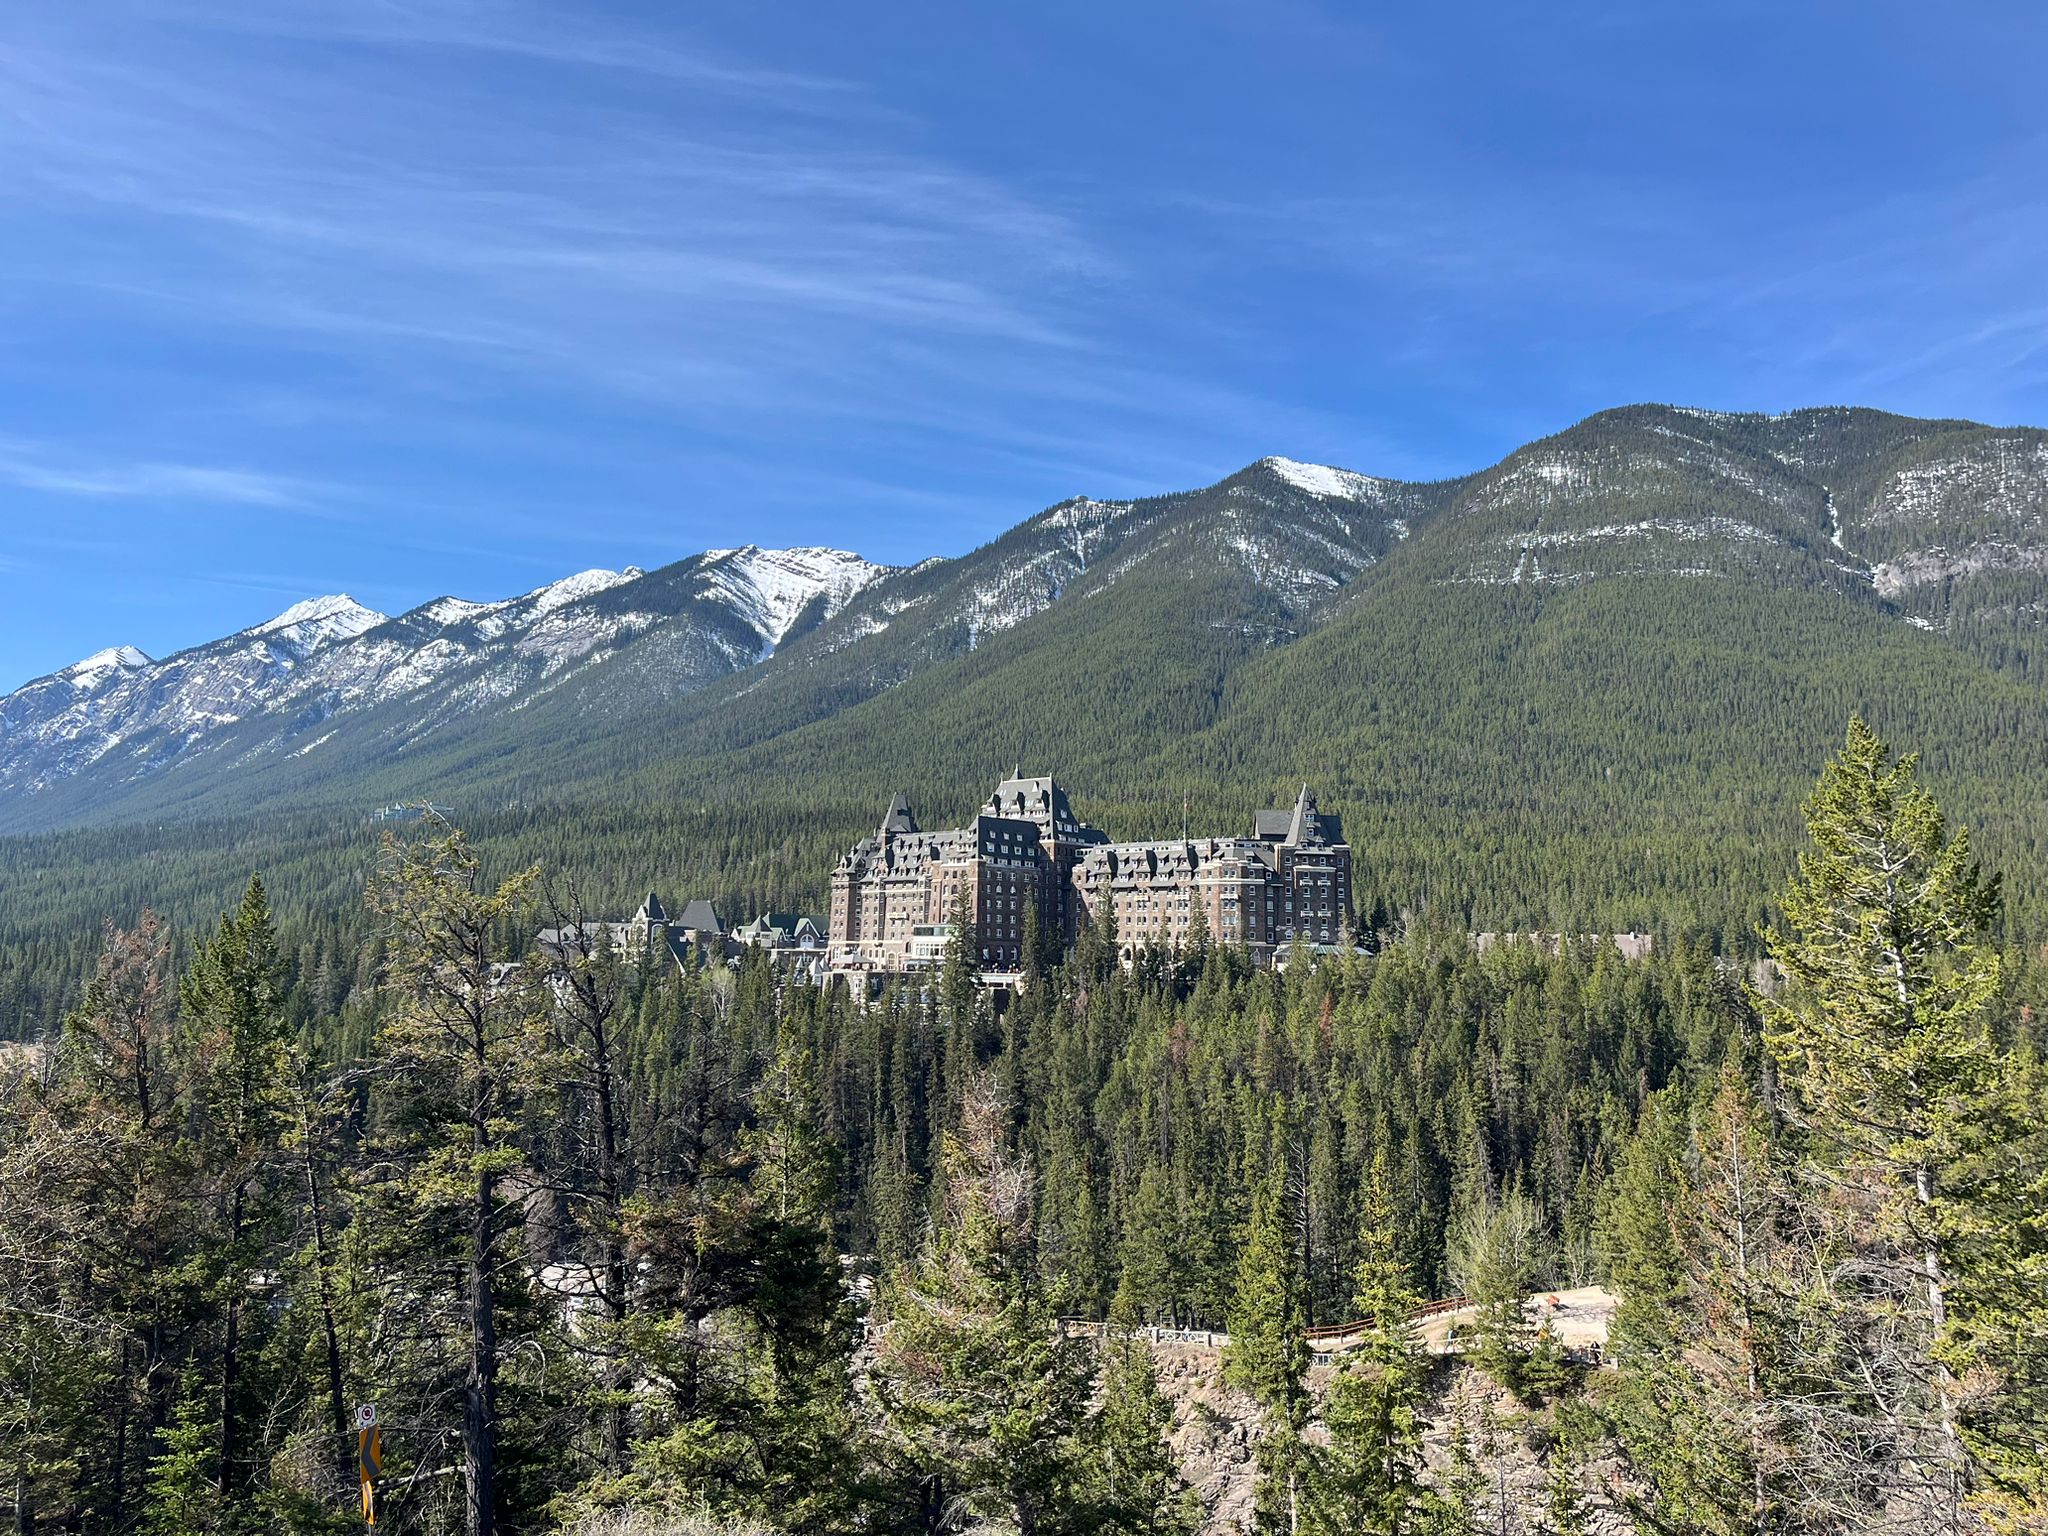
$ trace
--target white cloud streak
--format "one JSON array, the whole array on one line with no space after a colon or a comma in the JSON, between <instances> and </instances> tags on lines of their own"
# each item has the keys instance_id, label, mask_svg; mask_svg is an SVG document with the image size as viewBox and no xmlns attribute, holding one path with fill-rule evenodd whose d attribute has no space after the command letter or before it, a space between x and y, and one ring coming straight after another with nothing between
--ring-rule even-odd
<instances>
[{"instance_id":1,"label":"white cloud streak","mask_svg":"<svg viewBox=\"0 0 2048 1536\"><path fill-rule=\"evenodd\" d=\"M302 481L247 469L160 462L86 463L73 458L57 459L18 443L0 442L0 480L30 491L91 499L131 499L170 503L198 503L286 509L307 507L312 489Z\"/></svg>"},{"instance_id":2,"label":"white cloud streak","mask_svg":"<svg viewBox=\"0 0 2048 1536\"><path fill-rule=\"evenodd\" d=\"M377 368L427 375L460 394L508 371L561 386L600 387L713 421L772 410L897 417L917 411L918 378L894 365L893 349L925 343L975 350L995 378L1087 351L1086 329L1057 297L1062 284L1102 281L1112 267L1065 216L935 160L861 141L831 111L859 118L861 98L811 81L702 62L664 42L576 35L569 21L475 6L386 6L295 15L299 38L280 42L271 11L211 9L150 30L148 47L95 51L0 26L0 166L22 199L86 232L59 254L16 239L0 264L16 281L91 293L164 325L243 329ZM649 78L647 91L518 91L429 65L446 49L510 55L546 74L587 66ZM134 261L135 242L93 235L142 228L155 260ZM681 80L713 85L725 109L704 111L703 92L668 89ZM238 67L237 47L259 49L263 67ZM309 59L302 42L350 39Z\"/></svg>"}]
</instances>

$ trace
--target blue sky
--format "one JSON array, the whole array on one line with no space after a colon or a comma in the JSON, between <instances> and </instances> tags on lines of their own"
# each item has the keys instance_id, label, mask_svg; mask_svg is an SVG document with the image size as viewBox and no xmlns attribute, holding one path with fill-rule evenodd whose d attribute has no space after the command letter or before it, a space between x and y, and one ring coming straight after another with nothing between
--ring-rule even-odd
<instances>
[{"instance_id":1,"label":"blue sky","mask_svg":"<svg viewBox=\"0 0 2048 1536\"><path fill-rule=\"evenodd\" d=\"M392 612L439 594L497 598L587 566L645 565L741 542L838 544L887 561L962 551L1066 494L1121 495L1203 483L1268 452L1405 477L1461 472L1601 407L1645 398L1757 410L1842 402L2002 421L2048 422L2048 130L2039 82L2048 11L2036 5L1438 5L939 3L634 5L501 0L29 0L0 9L0 689L117 642L162 655L334 590Z\"/></svg>"}]
</instances>

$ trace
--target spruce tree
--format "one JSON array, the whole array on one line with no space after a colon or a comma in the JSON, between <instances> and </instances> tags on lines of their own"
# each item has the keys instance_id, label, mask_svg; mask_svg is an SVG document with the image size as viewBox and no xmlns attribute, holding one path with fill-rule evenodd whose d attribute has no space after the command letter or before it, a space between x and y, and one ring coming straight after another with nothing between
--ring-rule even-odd
<instances>
[{"instance_id":1,"label":"spruce tree","mask_svg":"<svg viewBox=\"0 0 2048 1536\"><path fill-rule=\"evenodd\" d=\"M759 1455L761 1483L752 1512L794 1529L816 1528L844 1515L858 1478L846 1455L857 1438L851 1416L851 1357L856 1335L832 1227L840 1157L821 1132L815 1073L809 1053L794 1043L783 1048L751 1099L757 1123L739 1141L749 1167L745 1190L752 1227L741 1260L754 1278L744 1303L753 1336L762 1341L753 1412L731 1428Z\"/></svg>"},{"instance_id":2,"label":"spruce tree","mask_svg":"<svg viewBox=\"0 0 2048 1536\"><path fill-rule=\"evenodd\" d=\"M1590 1412L1582 1405L1576 1402L1559 1405L1554 1417L1553 1439L1546 1469L1545 1508L1549 1536L1588 1536L1592 1528L1592 1510L1583 1485L1585 1465L1598 1428Z\"/></svg>"},{"instance_id":3,"label":"spruce tree","mask_svg":"<svg viewBox=\"0 0 2048 1536\"><path fill-rule=\"evenodd\" d=\"M284 1137L289 1106L282 966L262 880L252 876L239 907L224 916L181 980L183 1047L193 1059L193 1103L205 1180L215 1209L208 1264L218 1299L219 1326L214 1461L219 1496L234 1501L252 1468L242 1432L245 1355L252 1352L245 1336L248 1298L257 1273L275 1267L273 1240L281 1212Z\"/></svg>"},{"instance_id":4,"label":"spruce tree","mask_svg":"<svg viewBox=\"0 0 2048 1536\"><path fill-rule=\"evenodd\" d=\"M964 882L956 891L948 913L949 932L940 969L938 996L948 1030L966 1032L972 1024L980 998L980 947L972 904Z\"/></svg>"},{"instance_id":5,"label":"spruce tree","mask_svg":"<svg viewBox=\"0 0 2048 1536\"><path fill-rule=\"evenodd\" d=\"M202 1536L223 1529L226 1514L219 1496L213 1421L201 1384L189 1373L183 1378L172 1420L158 1432L156 1453L150 1457L141 1528L148 1536Z\"/></svg>"},{"instance_id":6,"label":"spruce tree","mask_svg":"<svg viewBox=\"0 0 2048 1536\"><path fill-rule=\"evenodd\" d=\"M1224 1355L1224 1378L1248 1393L1263 1409L1264 1425L1258 1448L1257 1520L1259 1530L1295 1532L1301 1530L1307 1466L1303 1435L1309 1408L1306 1380L1309 1361L1301 1270L1287 1198L1285 1166L1278 1163L1257 1188L1241 1244L1236 1286L1228 1318L1229 1342Z\"/></svg>"},{"instance_id":7,"label":"spruce tree","mask_svg":"<svg viewBox=\"0 0 2048 1536\"><path fill-rule=\"evenodd\" d=\"M1409 1276L1389 1163L1383 1146L1375 1154L1363 1193L1352 1309L1367 1326L1365 1337L1346 1354L1323 1409L1329 1442L1316 1471L1316 1528L1333 1536L1397 1536L1416 1528L1422 1483L1422 1411L1429 1366L1410 1317L1419 1303Z\"/></svg>"},{"instance_id":8,"label":"spruce tree","mask_svg":"<svg viewBox=\"0 0 2048 1536\"><path fill-rule=\"evenodd\" d=\"M1192 1536L1200 1522L1199 1502L1183 1482L1169 1440L1173 1422L1173 1407L1160 1390L1156 1361L1129 1308L1119 1308L1112 1313L1100 1358L1100 1404L1088 1440L1093 1472L1092 1528L1109 1536Z\"/></svg>"},{"instance_id":9,"label":"spruce tree","mask_svg":"<svg viewBox=\"0 0 2048 1536\"><path fill-rule=\"evenodd\" d=\"M1155 1322L1162 1318L1172 1319L1179 1292L1178 1276L1179 1254L1185 1237L1171 1198L1167 1171L1158 1161L1147 1158L1124 1215L1120 1275L1114 1301L1123 1314L1139 1322Z\"/></svg>"},{"instance_id":10,"label":"spruce tree","mask_svg":"<svg viewBox=\"0 0 2048 1536\"><path fill-rule=\"evenodd\" d=\"M499 1527L501 1314L506 1306L507 1241L524 1215L506 1180L525 1161L517 1132L526 1099L548 1067L546 1015L535 986L501 955L500 934L525 916L537 872L529 870L489 887L463 833L442 823L414 843L389 837L369 899L389 946L388 980L397 1003L378 1040L393 1070L394 1108L410 1175L406 1193L431 1243L453 1245L466 1358L461 1374L460 1419L466 1536L493 1536Z\"/></svg>"},{"instance_id":11,"label":"spruce tree","mask_svg":"<svg viewBox=\"0 0 2048 1536\"><path fill-rule=\"evenodd\" d=\"M942 1213L920 1256L891 1277L881 1298L888 1322L881 1341L879 1385L892 1443L905 1466L911 1520L929 1534L953 1530L968 1516L1007 1522L1022 1536L1044 1536L1077 1527L1087 1500L1086 1428L1091 1384L1083 1345L1060 1332L1033 1265L1031 1170L1009 1147L1008 1110L985 1075L967 1087L960 1124L942 1138Z\"/></svg>"},{"instance_id":12,"label":"spruce tree","mask_svg":"<svg viewBox=\"0 0 2048 1536\"><path fill-rule=\"evenodd\" d=\"M1980 1405L1964 1403L1961 1382L1999 1336L2042 1323L2045 1304L1977 1283L2028 1215L2009 1176L2016 1165L2018 1091L2011 1065L1989 1030L1989 1006L1999 989L2000 961L1984 936L1999 911L1998 882L1979 873L1966 832L1951 830L1910 755L1894 761L1884 743L1858 719L1804 806L1810 844L1784 897L1785 927L1766 932L1769 951L1787 980L1783 996L1759 998L1767 1040L1784 1071L1787 1104L1831 1186L1859 1190L1861 1198L1832 1201L1861 1280L1843 1292L1861 1366L1876 1382L1907 1481L1922 1483L1931 1518L1952 1522L1983 1470L2012 1488L2042 1492L2043 1447L2006 1440L1996 1392Z\"/></svg>"}]
</instances>

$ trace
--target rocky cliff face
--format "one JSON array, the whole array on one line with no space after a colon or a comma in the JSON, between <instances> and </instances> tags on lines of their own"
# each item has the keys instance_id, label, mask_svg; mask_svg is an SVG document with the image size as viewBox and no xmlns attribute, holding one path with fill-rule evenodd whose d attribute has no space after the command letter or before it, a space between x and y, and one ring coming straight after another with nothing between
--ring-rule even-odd
<instances>
[{"instance_id":1,"label":"rocky cliff face","mask_svg":"<svg viewBox=\"0 0 2048 1536\"><path fill-rule=\"evenodd\" d=\"M1528 1410L1475 1369L1447 1359L1437 1362L1425 1432L1426 1479L1440 1486L1451 1463L1453 1428L1457 1427L1482 1478L1478 1529L1532 1534L1548 1529L1550 1459L1555 1443L1555 1416L1548 1410ZM1215 1350L1163 1343L1155 1349L1161 1389L1175 1408L1170 1440L1185 1481L1201 1500L1203 1536L1238 1536L1252 1530L1257 1483L1256 1449L1262 1426L1259 1408L1245 1393L1222 1384L1220 1356ZM1588 1457L1578 1481L1592 1536L1628 1536L1637 1529L1624 1510L1630 1488L1620 1462L1609 1450ZM1313 1368L1309 1385L1318 1408L1334 1376L1331 1366ZM1593 1372L1582 1386L1597 1399L1609 1378ZM1313 1442L1324 1437L1320 1423L1312 1421L1308 1433Z\"/></svg>"}]
</instances>

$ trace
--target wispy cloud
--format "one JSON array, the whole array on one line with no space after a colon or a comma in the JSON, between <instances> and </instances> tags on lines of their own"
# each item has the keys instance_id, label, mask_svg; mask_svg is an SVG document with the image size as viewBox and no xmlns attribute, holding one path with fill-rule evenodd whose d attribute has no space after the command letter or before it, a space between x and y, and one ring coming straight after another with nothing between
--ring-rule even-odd
<instances>
[{"instance_id":1,"label":"wispy cloud","mask_svg":"<svg viewBox=\"0 0 2048 1536\"><path fill-rule=\"evenodd\" d=\"M312 487L299 480L246 469L159 462L89 463L74 459L57 459L18 443L0 441L0 479L27 490L94 499L137 499L176 503L207 503L270 508L297 508L307 505Z\"/></svg>"},{"instance_id":2,"label":"wispy cloud","mask_svg":"<svg viewBox=\"0 0 2048 1536\"><path fill-rule=\"evenodd\" d=\"M19 240L0 263L17 281L96 293L164 326L243 327L461 394L509 373L556 386L604 389L708 420L795 410L884 417L916 412L921 379L899 359L922 341L976 350L992 379L1088 351L1089 326L1062 289L1105 280L1115 267L1062 212L875 134L861 93L698 57L681 47L519 7L390 5L294 11L288 27L267 7L184 7L125 52L0 28L0 88L17 107L0 118L0 155L26 196L86 227L145 225L154 259L141 271L124 244L95 241L53 263ZM510 54L546 71L599 68L716 85L725 109L706 112L704 91L506 90L433 66L427 54L448 49ZM293 47L341 36L355 49ZM234 47L261 49L260 68L236 57Z\"/></svg>"},{"instance_id":3,"label":"wispy cloud","mask_svg":"<svg viewBox=\"0 0 2048 1536\"><path fill-rule=\"evenodd\" d=\"M372 6L352 0L298 0L290 9L188 0L161 12L191 25L259 37L459 51L643 76L659 81L716 89L743 99L771 100L784 108L799 108L811 100L835 114L855 109L856 90L845 82L791 71L774 70L727 58L702 47L688 48L651 37L594 35L585 24L565 29L559 16L513 0L395 0Z\"/></svg>"}]
</instances>

